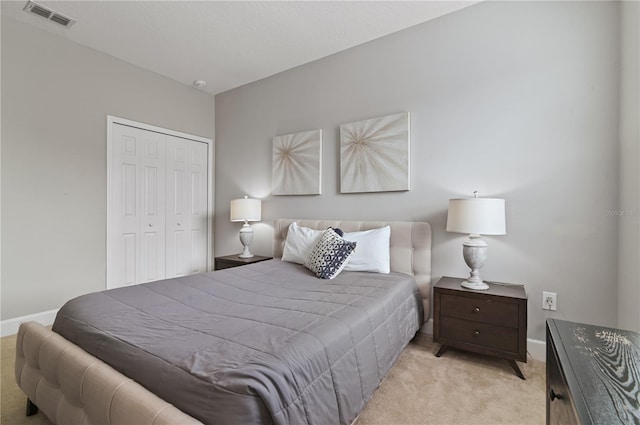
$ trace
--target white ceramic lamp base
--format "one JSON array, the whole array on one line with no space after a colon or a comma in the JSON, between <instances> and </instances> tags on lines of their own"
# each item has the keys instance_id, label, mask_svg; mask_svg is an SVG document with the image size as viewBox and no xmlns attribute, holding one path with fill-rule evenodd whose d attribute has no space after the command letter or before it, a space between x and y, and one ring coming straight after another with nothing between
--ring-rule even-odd
<instances>
[{"instance_id":1,"label":"white ceramic lamp base","mask_svg":"<svg viewBox=\"0 0 640 425\"><path fill-rule=\"evenodd\" d=\"M249 224L245 222L242 227L240 231L239 236L241 242L243 246L243 252L238 256L241 258L250 258L254 256L249 249L249 245L251 244L253 237L253 230Z\"/></svg>"},{"instance_id":2,"label":"white ceramic lamp base","mask_svg":"<svg viewBox=\"0 0 640 425\"><path fill-rule=\"evenodd\" d=\"M485 290L490 287L481 280L479 273L479 269L483 267L487 259L487 244L481 239L480 235L471 234L463 243L463 256L466 263L471 270L469 278L460 285L466 288L474 290Z\"/></svg>"}]
</instances>

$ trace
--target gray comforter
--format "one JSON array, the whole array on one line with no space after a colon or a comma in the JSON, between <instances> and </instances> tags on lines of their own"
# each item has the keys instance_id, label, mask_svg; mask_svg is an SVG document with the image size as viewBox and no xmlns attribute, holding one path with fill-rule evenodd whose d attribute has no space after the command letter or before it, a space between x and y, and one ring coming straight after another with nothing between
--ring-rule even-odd
<instances>
[{"instance_id":1,"label":"gray comforter","mask_svg":"<svg viewBox=\"0 0 640 425\"><path fill-rule=\"evenodd\" d=\"M364 406L409 340L413 337L423 320L421 298L412 276L396 273L388 275L345 271L332 281L318 279L300 265L272 260L247 266L89 294L69 301L58 313L52 329L205 424L350 424Z\"/></svg>"}]
</instances>

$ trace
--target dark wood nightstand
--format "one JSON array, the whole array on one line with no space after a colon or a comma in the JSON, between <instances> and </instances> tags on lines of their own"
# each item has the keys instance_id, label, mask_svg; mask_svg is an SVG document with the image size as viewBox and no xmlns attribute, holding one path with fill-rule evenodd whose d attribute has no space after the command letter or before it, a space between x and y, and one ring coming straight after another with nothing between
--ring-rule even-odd
<instances>
[{"instance_id":1,"label":"dark wood nightstand","mask_svg":"<svg viewBox=\"0 0 640 425\"><path fill-rule=\"evenodd\" d=\"M443 344L435 356L439 357L450 347L491 355L506 359L521 379L525 378L515 361L527 362L526 351L527 323L527 295L523 285L486 282L489 286L488 290L470 290L460 286L464 279L448 277L442 277L434 286L434 341Z\"/></svg>"},{"instance_id":2,"label":"dark wood nightstand","mask_svg":"<svg viewBox=\"0 0 640 425\"><path fill-rule=\"evenodd\" d=\"M272 257L261 256L255 255L249 258L240 258L238 254L234 254L236 255L232 255L217 257L215 259L215 270L219 270L251 264L272 259Z\"/></svg>"}]
</instances>

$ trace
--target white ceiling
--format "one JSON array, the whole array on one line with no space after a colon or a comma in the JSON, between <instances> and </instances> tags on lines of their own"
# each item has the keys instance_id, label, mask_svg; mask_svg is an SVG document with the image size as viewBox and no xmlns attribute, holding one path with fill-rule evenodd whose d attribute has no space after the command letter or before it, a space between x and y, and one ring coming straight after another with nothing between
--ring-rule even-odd
<instances>
[{"instance_id":1,"label":"white ceiling","mask_svg":"<svg viewBox=\"0 0 640 425\"><path fill-rule=\"evenodd\" d=\"M2 1L2 14L87 46L189 85L195 80L205 80L207 84L205 91L216 94L269 76L477 3L477 1L123 1L35 1L78 21L68 29L23 11L25 1Z\"/></svg>"}]
</instances>

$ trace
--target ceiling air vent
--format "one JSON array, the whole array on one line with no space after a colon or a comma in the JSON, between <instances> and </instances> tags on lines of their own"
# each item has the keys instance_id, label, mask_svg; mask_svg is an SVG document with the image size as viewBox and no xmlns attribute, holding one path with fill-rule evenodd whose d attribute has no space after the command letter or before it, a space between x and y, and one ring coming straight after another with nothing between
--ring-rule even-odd
<instances>
[{"instance_id":1,"label":"ceiling air vent","mask_svg":"<svg viewBox=\"0 0 640 425\"><path fill-rule=\"evenodd\" d=\"M25 11L36 15L44 18L50 21L63 26L67 28L71 27L76 21L69 17L59 13L49 8L42 5L29 0L23 9Z\"/></svg>"}]
</instances>

